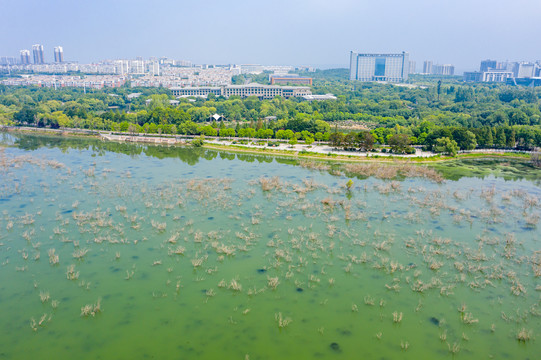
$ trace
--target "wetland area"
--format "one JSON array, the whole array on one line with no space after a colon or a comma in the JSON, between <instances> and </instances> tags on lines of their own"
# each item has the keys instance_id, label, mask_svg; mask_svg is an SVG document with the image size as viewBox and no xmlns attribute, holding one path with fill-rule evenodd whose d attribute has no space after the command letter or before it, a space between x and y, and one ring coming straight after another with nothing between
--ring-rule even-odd
<instances>
[{"instance_id":1,"label":"wetland area","mask_svg":"<svg viewBox=\"0 0 541 360\"><path fill-rule=\"evenodd\" d=\"M353 359L422 359L445 358L470 359L538 359L541 352L541 243L541 171L520 160L460 160L427 165L403 164L316 162L276 156L242 154L199 148L110 143L98 140L4 133L0 139L0 359L107 359L157 358L162 359Z\"/></svg>"}]
</instances>

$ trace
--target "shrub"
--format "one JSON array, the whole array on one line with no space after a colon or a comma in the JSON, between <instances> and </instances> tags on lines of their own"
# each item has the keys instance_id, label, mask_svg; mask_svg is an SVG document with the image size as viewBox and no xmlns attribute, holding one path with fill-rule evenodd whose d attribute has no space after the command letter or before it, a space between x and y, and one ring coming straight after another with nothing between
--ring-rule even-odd
<instances>
[{"instance_id":1,"label":"shrub","mask_svg":"<svg viewBox=\"0 0 541 360\"><path fill-rule=\"evenodd\" d=\"M195 139L191 142L191 145L194 147L202 147L204 143L203 139L199 138L197 138Z\"/></svg>"}]
</instances>

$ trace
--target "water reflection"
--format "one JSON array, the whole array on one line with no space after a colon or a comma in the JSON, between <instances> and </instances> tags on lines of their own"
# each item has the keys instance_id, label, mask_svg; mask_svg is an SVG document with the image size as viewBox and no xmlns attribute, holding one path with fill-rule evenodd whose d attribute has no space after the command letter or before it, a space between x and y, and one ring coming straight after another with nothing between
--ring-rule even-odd
<instances>
[{"instance_id":1,"label":"water reflection","mask_svg":"<svg viewBox=\"0 0 541 360\"><path fill-rule=\"evenodd\" d=\"M196 165L201 159L210 160L218 158L225 160L239 160L245 162L271 163L275 161L282 164L299 165L299 160L293 158L270 155L266 155L239 153L181 146L168 146L158 145L109 142L94 138L88 138L66 137L35 134L3 133L1 138L4 145L16 147L25 150L35 150L43 147L59 149L66 154L71 150L86 151L92 151L97 156L102 156L109 152L119 153L134 157L143 155L160 159L169 158L176 158L190 165ZM482 179L492 176L506 180L519 180L524 179L532 181L539 186L541 182L541 170L533 167L528 160L504 159L467 159L455 161L438 163L427 165L436 168L447 180L457 181L464 177L472 177ZM337 169L336 163L327 170L334 174ZM351 174L347 175L361 179L366 178L366 176ZM380 166L393 166L385 163Z\"/></svg>"}]
</instances>

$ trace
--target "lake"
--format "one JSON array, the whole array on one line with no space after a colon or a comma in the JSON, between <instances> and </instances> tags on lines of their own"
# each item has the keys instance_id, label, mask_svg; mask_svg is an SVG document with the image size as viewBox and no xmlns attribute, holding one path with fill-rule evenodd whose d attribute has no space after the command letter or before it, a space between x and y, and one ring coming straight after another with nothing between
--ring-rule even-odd
<instances>
[{"instance_id":1,"label":"lake","mask_svg":"<svg viewBox=\"0 0 541 360\"><path fill-rule=\"evenodd\" d=\"M0 133L0 340L0 359L305 359L395 359L461 358L539 359L541 326L541 254L539 221L541 213L541 173L522 162L485 160L442 163L430 168L416 165L350 164L299 161L292 158L230 153L198 148L107 143L99 140Z\"/></svg>"}]
</instances>

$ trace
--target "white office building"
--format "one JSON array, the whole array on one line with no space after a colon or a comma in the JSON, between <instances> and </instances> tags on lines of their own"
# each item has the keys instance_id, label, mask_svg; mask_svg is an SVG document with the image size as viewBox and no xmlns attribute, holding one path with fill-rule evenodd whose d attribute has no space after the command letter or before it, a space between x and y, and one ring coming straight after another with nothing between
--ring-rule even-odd
<instances>
[{"instance_id":1,"label":"white office building","mask_svg":"<svg viewBox=\"0 0 541 360\"><path fill-rule=\"evenodd\" d=\"M309 87L282 86L270 85L263 85L255 83L244 85L231 85L219 87L172 87L171 90L174 96L181 97L189 96L200 97L206 97L209 93L213 93L214 95L228 97L233 96L237 96L244 98L251 96L255 96L261 99L272 99L277 96L280 96L285 98L306 96L312 94Z\"/></svg>"},{"instance_id":2,"label":"white office building","mask_svg":"<svg viewBox=\"0 0 541 360\"><path fill-rule=\"evenodd\" d=\"M518 64L517 78L528 78L535 77L536 71L536 64L529 62L522 62Z\"/></svg>"},{"instance_id":3,"label":"white office building","mask_svg":"<svg viewBox=\"0 0 541 360\"><path fill-rule=\"evenodd\" d=\"M513 72L505 70L493 69L489 69L488 71L482 72L482 74L481 81L486 82L506 82L508 78L513 78Z\"/></svg>"},{"instance_id":4,"label":"white office building","mask_svg":"<svg viewBox=\"0 0 541 360\"><path fill-rule=\"evenodd\" d=\"M398 54L369 54L357 53L352 51L350 54L350 80L357 80L367 82L377 81L392 82L402 82L408 80L409 68L409 55L406 51Z\"/></svg>"}]
</instances>

